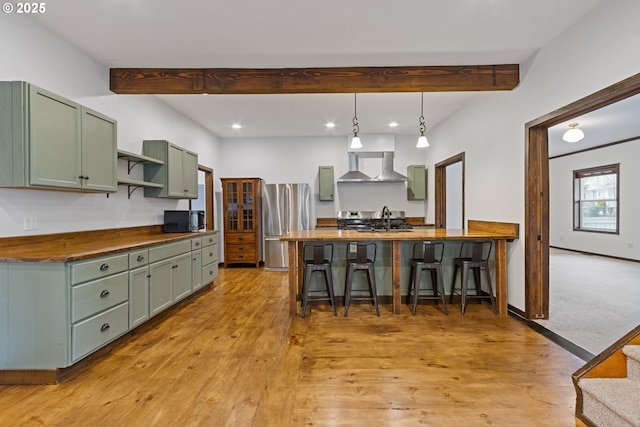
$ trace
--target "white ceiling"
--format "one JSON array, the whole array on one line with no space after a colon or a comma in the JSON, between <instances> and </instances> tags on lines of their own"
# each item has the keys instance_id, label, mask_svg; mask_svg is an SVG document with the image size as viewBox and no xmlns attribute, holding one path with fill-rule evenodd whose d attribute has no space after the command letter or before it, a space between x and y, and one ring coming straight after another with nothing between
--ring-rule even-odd
<instances>
[{"instance_id":1,"label":"white ceiling","mask_svg":"<svg viewBox=\"0 0 640 427\"><path fill-rule=\"evenodd\" d=\"M47 3L47 12L36 17L41 24L109 67L163 67L186 68L244 67L251 68L442 65L522 63L603 0L276 0L90 0L57 0ZM351 134L354 109L353 94L299 94L295 95L168 95L158 97L220 137L299 136L346 135ZM357 94L358 117L361 133L390 133L418 135L420 93ZM428 130L475 96L483 96L480 92L424 93L424 112ZM576 119L584 129L602 119ZM337 126L330 130L323 125L331 119ZM400 125L393 130L388 127L389 121L397 121ZM232 130L231 123L242 123L243 129Z\"/></svg>"}]
</instances>

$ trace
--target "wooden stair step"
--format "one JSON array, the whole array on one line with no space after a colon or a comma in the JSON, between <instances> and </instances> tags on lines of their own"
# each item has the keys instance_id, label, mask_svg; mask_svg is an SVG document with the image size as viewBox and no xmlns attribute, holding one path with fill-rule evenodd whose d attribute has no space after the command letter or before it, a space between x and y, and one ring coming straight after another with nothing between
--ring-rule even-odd
<instances>
[{"instance_id":1,"label":"wooden stair step","mask_svg":"<svg viewBox=\"0 0 640 427\"><path fill-rule=\"evenodd\" d=\"M583 413L597 426L640 426L640 383L627 378L583 378L579 381L579 385L583 391L584 399Z\"/></svg>"}]
</instances>

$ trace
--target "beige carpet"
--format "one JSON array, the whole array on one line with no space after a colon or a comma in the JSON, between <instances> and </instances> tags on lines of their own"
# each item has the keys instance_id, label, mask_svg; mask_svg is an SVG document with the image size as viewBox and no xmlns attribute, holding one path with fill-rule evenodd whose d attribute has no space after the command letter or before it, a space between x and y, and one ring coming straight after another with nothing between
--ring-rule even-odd
<instances>
[{"instance_id":1,"label":"beige carpet","mask_svg":"<svg viewBox=\"0 0 640 427\"><path fill-rule=\"evenodd\" d=\"M640 263L625 261L551 248L550 253L550 314L548 320L536 320L538 324L589 352L597 355L632 329L640 324Z\"/></svg>"}]
</instances>

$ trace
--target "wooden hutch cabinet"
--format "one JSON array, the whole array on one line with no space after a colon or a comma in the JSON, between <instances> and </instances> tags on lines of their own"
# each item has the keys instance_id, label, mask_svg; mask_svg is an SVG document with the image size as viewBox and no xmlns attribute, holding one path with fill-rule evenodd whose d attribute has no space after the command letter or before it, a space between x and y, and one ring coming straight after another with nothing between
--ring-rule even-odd
<instances>
[{"instance_id":1,"label":"wooden hutch cabinet","mask_svg":"<svg viewBox=\"0 0 640 427\"><path fill-rule=\"evenodd\" d=\"M250 263L259 268L262 257L261 203L261 190L262 180L258 178L221 178L223 193L224 246L224 266L231 264L241 264Z\"/></svg>"}]
</instances>

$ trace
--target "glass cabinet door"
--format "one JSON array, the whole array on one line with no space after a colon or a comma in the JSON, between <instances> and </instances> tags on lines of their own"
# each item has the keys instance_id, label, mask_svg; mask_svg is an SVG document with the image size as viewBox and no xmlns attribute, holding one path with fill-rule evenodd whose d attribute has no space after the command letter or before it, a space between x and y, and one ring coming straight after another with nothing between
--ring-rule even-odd
<instances>
[{"instance_id":1,"label":"glass cabinet door","mask_svg":"<svg viewBox=\"0 0 640 427\"><path fill-rule=\"evenodd\" d=\"M253 198L254 196L253 186L253 182L249 181L242 181L242 226L243 230L253 230L255 221L254 214Z\"/></svg>"},{"instance_id":2,"label":"glass cabinet door","mask_svg":"<svg viewBox=\"0 0 640 427\"><path fill-rule=\"evenodd\" d=\"M235 231L239 229L238 212L239 207L238 200L238 184L235 182L228 182L226 185L226 202L227 206L226 219L226 225L225 229Z\"/></svg>"}]
</instances>

